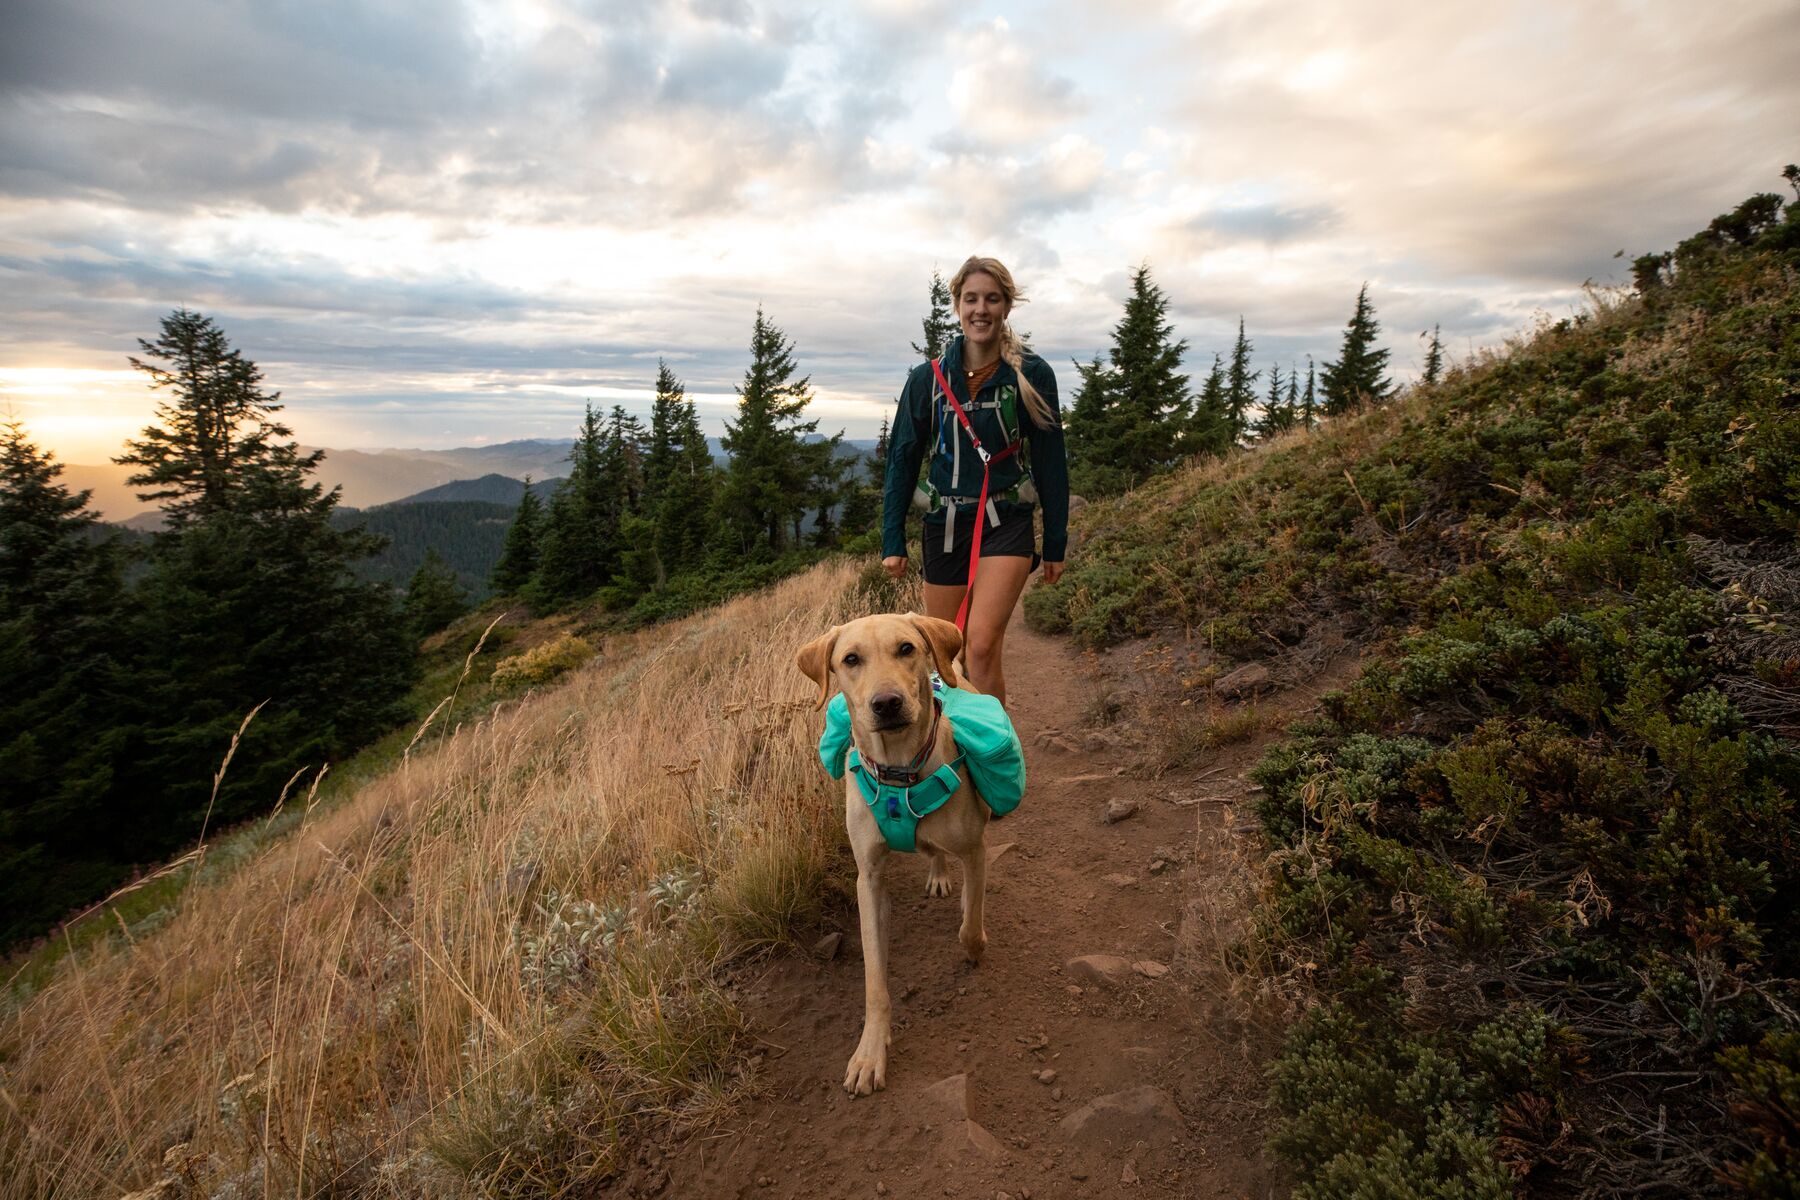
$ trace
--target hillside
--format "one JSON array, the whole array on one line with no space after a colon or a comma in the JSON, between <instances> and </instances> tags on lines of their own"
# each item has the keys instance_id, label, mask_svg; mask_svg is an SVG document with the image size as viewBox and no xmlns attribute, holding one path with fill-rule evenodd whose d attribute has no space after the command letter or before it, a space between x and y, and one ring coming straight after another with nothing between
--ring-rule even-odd
<instances>
[{"instance_id":1,"label":"hillside","mask_svg":"<svg viewBox=\"0 0 1800 1200\"><path fill-rule=\"evenodd\" d=\"M607 641L567 686L536 688L465 726L470 696L487 692L502 638L467 626L446 636L468 649L473 678L441 678L446 702L395 755L396 767L333 805L315 805L312 779L276 801L266 829L249 827L209 850L201 880L166 892L163 905L66 954L42 984L11 996L0 1036L0 1196L217 1194L444 1195L483 1178L491 1195L540 1195L612 1173L623 1136L677 1118L689 1124L726 1109L751 1083L741 1069L752 1047L737 1006L712 974L722 958L784 939L825 904L840 822L811 748L812 699L792 700L793 646L848 615L904 600L838 563L692 618ZM516 685L539 684L584 656L552 627L527 630L547 650L514 660Z\"/></svg>"},{"instance_id":2,"label":"hillside","mask_svg":"<svg viewBox=\"0 0 1800 1200\"><path fill-rule=\"evenodd\" d=\"M430 550L435 550L456 573L460 585L476 599L489 595L489 576L499 557L517 505L469 500L393 503L364 510L340 509L332 517L340 529L360 525L389 540L379 553L353 565L360 578L386 582L404 590Z\"/></svg>"},{"instance_id":3,"label":"hillside","mask_svg":"<svg viewBox=\"0 0 1800 1200\"><path fill-rule=\"evenodd\" d=\"M1667 255L1638 260L1638 295L1594 295L1594 306L1380 409L1283 438L1251 455L1190 469L1085 512L1086 539L1062 586L1026 597L1035 624L1094 645L1144 645L1196 719L1172 741L1172 758L1203 758L1257 690L1304 678L1347 642L1377 646L1382 656L1257 768L1269 876L1256 930L1239 949L1246 969L1274 973L1305 1012L1272 1079L1286 1121L1275 1142L1299 1172L1297 1195L1618 1195L1795 1194L1800 1113L1800 820L1800 633L1800 206L1758 196Z\"/></svg>"},{"instance_id":4,"label":"hillside","mask_svg":"<svg viewBox=\"0 0 1800 1200\"><path fill-rule=\"evenodd\" d=\"M474 501L516 508L525 490L524 480L491 473L475 479L459 480L422 491L390 503L394 505ZM532 482L531 488L541 498L547 500L555 493L559 480L546 479Z\"/></svg>"}]
</instances>

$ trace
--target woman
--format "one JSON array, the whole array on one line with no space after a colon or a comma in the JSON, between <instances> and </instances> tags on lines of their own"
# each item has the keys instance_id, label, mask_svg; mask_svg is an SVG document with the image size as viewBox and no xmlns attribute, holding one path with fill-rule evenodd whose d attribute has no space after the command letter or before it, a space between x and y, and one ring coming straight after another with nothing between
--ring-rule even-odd
<instances>
[{"instance_id":1,"label":"woman","mask_svg":"<svg viewBox=\"0 0 1800 1200\"><path fill-rule=\"evenodd\" d=\"M892 577L902 578L908 567L904 522L924 455L931 454L926 487L917 491L925 504L923 569L926 614L964 624L966 670L975 688L1006 702L1002 654L1006 626L1028 576L1035 567L1033 511L1042 504L1044 583L1055 583L1062 573L1067 541L1068 484L1055 378L1049 364L1024 349L1006 319L1022 298L1009 271L994 258L970 257L951 279L950 289L962 336L952 339L939 364L919 364L908 376L890 432L883 511L883 565ZM977 522L982 522L976 581L963 612ZM969 428L989 456L986 506L980 505L984 466ZM940 377L953 393L956 405L944 399Z\"/></svg>"}]
</instances>

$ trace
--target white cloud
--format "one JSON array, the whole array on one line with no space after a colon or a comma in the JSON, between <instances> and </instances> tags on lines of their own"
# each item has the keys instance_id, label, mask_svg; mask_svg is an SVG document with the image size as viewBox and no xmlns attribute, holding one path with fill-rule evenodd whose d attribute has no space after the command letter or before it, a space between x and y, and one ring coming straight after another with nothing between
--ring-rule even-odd
<instances>
[{"instance_id":1,"label":"white cloud","mask_svg":"<svg viewBox=\"0 0 1800 1200\"><path fill-rule=\"evenodd\" d=\"M302 436L322 443L378 404L394 423L430 408L432 435L454 440L565 419L579 393L640 395L659 353L722 407L741 374L751 315L760 302L793 338L831 419L874 424L908 362L930 272L978 251L1006 259L1033 298L1019 319L1054 363L1104 346L1132 265L1149 260L1200 366L1231 338L1240 312L1272 360L1331 354L1357 288L1367 279L1398 363L1412 361L1416 329L1437 321L1458 338L1492 342L1540 308L1566 308L1583 277L1621 270L1610 254L1664 247L1752 191L1773 188L1800 104L1800 29L1789 0L1745 0L1720 11L1664 0L1573 5L1534 0L1485 13L1380 0L1368 4L1003 0L997 10L868 0L822 8L781 0L471 0L465 6L171 2L152 14L92 0L19 0L0 39L0 367L112 370L179 303L208 310L286 393ZM101 404L93 388L63 394L64 407Z\"/></svg>"}]
</instances>

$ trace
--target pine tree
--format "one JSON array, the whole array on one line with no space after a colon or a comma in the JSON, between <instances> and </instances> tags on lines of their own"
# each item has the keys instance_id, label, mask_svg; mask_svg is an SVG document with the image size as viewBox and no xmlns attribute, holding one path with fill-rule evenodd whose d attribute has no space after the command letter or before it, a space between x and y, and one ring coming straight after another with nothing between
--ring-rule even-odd
<instances>
[{"instance_id":1,"label":"pine tree","mask_svg":"<svg viewBox=\"0 0 1800 1200\"><path fill-rule=\"evenodd\" d=\"M833 513L846 499L850 487L849 476L854 460L839 455L843 435L841 431L829 438L804 443L811 461L810 487L814 517L814 544L824 547L836 546L838 534ZM800 542L800 529L795 527L795 544Z\"/></svg>"},{"instance_id":2,"label":"pine tree","mask_svg":"<svg viewBox=\"0 0 1800 1200\"><path fill-rule=\"evenodd\" d=\"M1325 363L1320 372L1325 414L1336 415L1352 411L1365 400L1378 403L1386 399L1391 389L1391 382L1384 377L1389 351L1375 348L1375 340L1380 328L1368 298L1366 282L1359 292L1355 310L1347 326L1339 361Z\"/></svg>"},{"instance_id":3,"label":"pine tree","mask_svg":"<svg viewBox=\"0 0 1800 1200\"><path fill-rule=\"evenodd\" d=\"M1130 475L1120 463L1122 456L1116 398L1118 383L1115 370L1096 353L1088 363L1074 362L1078 383L1071 403L1063 416L1072 491L1085 496L1112 494L1125 490L1130 484Z\"/></svg>"},{"instance_id":4,"label":"pine tree","mask_svg":"<svg viewBox=\"0 0 1800 1200\"><path fill-rule=\"evenodd\" d=\"M1240 315L1240 326L1226 375L1225 409L1230 440L1228 446L1236 446L1242 442L1248 430L1249 412L1255 401L1254 385L1261 375L1260 371L1249 371L1250 356L1254 348L1253 343L1246 336L1243 319Z\"/></svg>"},{"instance_id":5,"label":"pine tree","mask_svg":"<svg viewBox=\"0 0 1800 1200\"><path fill-rule=\"evenodd\" d=\"M1260 439L1269 439L1292 427L1295 415L1286 407L1284 400L1285 393L1283 376L1278 365L1271 367L1269 388L1265 398L1262 411L1255 423L1255 434Z\"/></svg>"},{"instance_id":6,"label":"pine tree","mask_svg":"<svg viewBox=\"0 0 1800 1200\"><path fill-rule=\"evenodd\" d=\"M156 723L133 767L154 782L126 821L146 849L195 832L206 802L193 794L192 782L209 777L246 713L268 701L237 752L211 819L225 822L263 805L297 769L346 754L399 719L413 670L415 652L391 588L358 581L351 567L382 544L359 527L340 530L332 520L338 497L308 478L320 456L303 456L274 417L276 397L259 391L260 370L229 347L211 320L182 309L163 322L163 339L141 345L170 369L133 359L170 398L159 404L158 418L118 461L139 466L140 498L170 500L171 531L158 538L138 594L142 602L135 637L159 651L140 671L139 690Z\"/></svg>"},{"instance_id":7,"label":"pine tree","mask_svg":"<svg viewBox=\"0 0 1800 1200\"><path fill-rule=\"evenodd\" d=\"M180 308L162 321L162 335L154 342L138 339L145 358L129 357L130 365L150 376L150 386L173 396L158 403L157 421L114 462L142 468L126 482L145 489L138 498L161 502L171 528L227 510L292 511L329 509L336 497L305 478L324 457L322 450L301 457L288 429L274 418L281 409L278 393L263 393L261 370L229 346L223 332L206 316Z\"/></svg>"},{"instance_id":8,"label":"pine tree","mask_svg":"<svg viewBox=\"0 0 1800 1200\"><path fill-rule=\"evenodd\" d=\"M1287 389L1284 404L1287 415L1287 427L1291 428L1301 424L1303 419L1299 403L1298 374L1296 369L1290 368L1287 378Z\"/></svg>"},{"instance_id":9,"label":"pine tree","mask_svg":"<svg viewBox=\"0 0 1800 1200\"><path fill-rule=\"evenodd\" d=\"M434 548L429 549L408 585L402 610L414 637L421 640L444 628L469 609L469 597L452 570Z\"/></svg>"},{"instance_id":10,"label":"pine tree","mask_svg":"<svg viewBox=\"0 0 1800 1200\"><path fill-rule=\"evenodd\" d=\"M67 910L112 886L135 851L110 836L138 794L131 775L131 745L138 739L130 675L129 600L123 589L117 542L94 537L97 521L86 492L72 493L56 480L64 468L30 442L21 422L0 423L0 676L7 684L0 696L0 946L37 933Z\"/></svg>"},{"instance_id":11,"label":"pine tree","mask_svg":"<svg viewBox=\"0 0 1800 1200\"><path fill-rule=\"evenodd\" d=\"M1184 432L1190 417L1189 379L1178 370L1189 344L1184 340L1171 340L1173 325L1166 320L1168 297L1151 280L1148 265L1141 265L1133 275L1132 289L1119 324L1115 328L1111 358L1117 385L1115 402L1121 419L1117 440L1123 466L1135 482L1174 465L1186 450Z\"/></svg>"},{"instance_id":12,"label":"pine tree","mask_svg":"<svg viewBox=\"0 0 1800 1200\"><path fill-rule=\"evenodd\" d=\"M1193 408L1187 442L1199 453L1222 454L1233 444L1230 416L1225 386L1224 369L1221 356L1215 354L1214 361Z\"/></svg>"},{"instance_id":13,"label":"pine tree","mask_svg":"<svg viewBox=\"0 0 1800 1200\"><path fill-rule=\"evenodd\" d=\"M929 295L929 312L922 322L924 344L913 343L912 348L915 354L934 360L941 358L953 336L957 333L959 326L953 312L952 299L947 283L938 271L934 270Z\"/></svg>"},{"instance_id":14,"label":"pine tree","mask_svg":"<svg viewBox=\"0 0 1800 1200\"><path fill-rule=\"evenodd\" d=\"M1428 386L1436 384L1442 375L1443 357L1438 325L1434 325L1433 329L1430 333L1423 371L1422 382ZM1422 333L1421 337L1427 336Z\"/></svg>"},{"instance_id":15,"label":"pine tree","mask_svg":"<svg viewBox=\"0 0 1800 1200\"><path fill-rule=\"evenodd\" d=\"M1312 429L1316 427L1318 418L1318 408L1316 395L1314 366L1312 358L1308 354L1308 370L1305 388L1300 404L1300 419L1305 428Z\"/></svg>"},{"instance_id":16,"label":"pine tree","mask_svg":"<svg viewBox=\"0 0 1800 1200\"><path fill-rule=\"evenodd\" d=\"M553 605L586 597L607 582L613 572L618 526L613 514L612 489L605 472L607 431L590 402L586 407L583 422L569 453L571 471L552 496L539 541L539 565L532 589L539 600Z\"/></svg>"},{"instance_id":17,"label":"pine tree","mask_svg":"<svg viewBox=\"0 0 1800 1200\"><path fill-rule=\"evenodd\" d=\"M496 592L506 595L516 594L527 585L538 568L539 556L538 545L544 519L542 504L528 474L524 481L525 489L507 534L502 553L490 576L490 582Z\"/></svg>"},{"instance_id":18,"label":"pine tree","mask_svg":"<svg viewBox=\"0 0 1800 1200\"><path fill-rule=\"evenodd\" d=\"M800 420L810 399L809 379L797 378L792 345L759 306L753 329L750 363L741 386L737 421L728 423L723 445L732 457L720 489L719 506L725 541L737 555L781 552L787 529L808 506L816 461L807 451L803 438L817 431L817 421Z\"/></svg>"},{"instance_id":19,"label":"pine tree","mask_svg":"<svg viewBox=\"0 0 1800 1200\"><path fill-rule=\"evenodd\" d=\"M645 511L655 512L660 504L665 483L674 471L677 454L677 428L686 405L685 389L664 360L659 358L651 416L650 433L643 460L643 490Z\"/></svg>"},{"instance_id":20,"label":"pine tree","mask_svg":"<svg viewBox=\"0 0 1800 1200\"><path fill-rule=\"evenodd\" d=\"M700 565L704 557L711 524L717 481L710 448L702 429L695 404L671 373L667 379L670 394L676 398L669 424L669 443L672 464L669 475L660 489L661 497L654 515L657 567L663 579ZM659 391L663 390L663 380L659 375Z\"/></svg>"},{"instance_id":21,"label":"pine tree","mask_svg":"<svg viewBox=\"0 0 1800 1200\"><path fill-rule=\"evenodd\" d=\"M628 517L644 512L645 480L645 459L648 439L642 424L637 418L626 413L622 406L615 404L612 408L603 445L602 472L607 484L606 517L613 531L613 540L618 543L617 531Z\"/></svg>"}]
</instances>

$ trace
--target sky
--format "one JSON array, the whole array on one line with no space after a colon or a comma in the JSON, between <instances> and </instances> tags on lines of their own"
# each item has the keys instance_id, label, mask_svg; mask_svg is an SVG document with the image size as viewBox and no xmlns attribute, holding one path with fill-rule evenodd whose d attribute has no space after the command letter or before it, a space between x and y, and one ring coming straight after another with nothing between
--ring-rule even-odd
<instances>
[{"instance_id":1,"label":"sky","mask_svg":"<svg viewBox=\"0 0 1800 1200\"><path fill-rule=\"evenodd\" d=\"M1148 264L1197 380L1244 323L1263 369L1332 358L1365 281L1400 380L1416 374L1433 324L1455 357L1581 307L1584 283L1624 283L1632 255L1668 247L1753 192L1785 190L1778 172L1800 154L1800 11L1793 0L1510 2L1503 5L1179 0L1039 3L451 0L162 0L9 0L0 10L0 407L67 462L100 462L152 417L156 399L126 360L177 306L206 312L263 371L301 442L332 447L445 447L571 435L587 401L646 413L659 356L672 364L714 434L733 410L758 305L792 340L823 430L870 437L912 363L933 269L949 274L971 252L1001 257L1027 295L1013 319L1073 391L1072 361L1105 351L1135 266Z\"/></svg>"}]
</instances>

